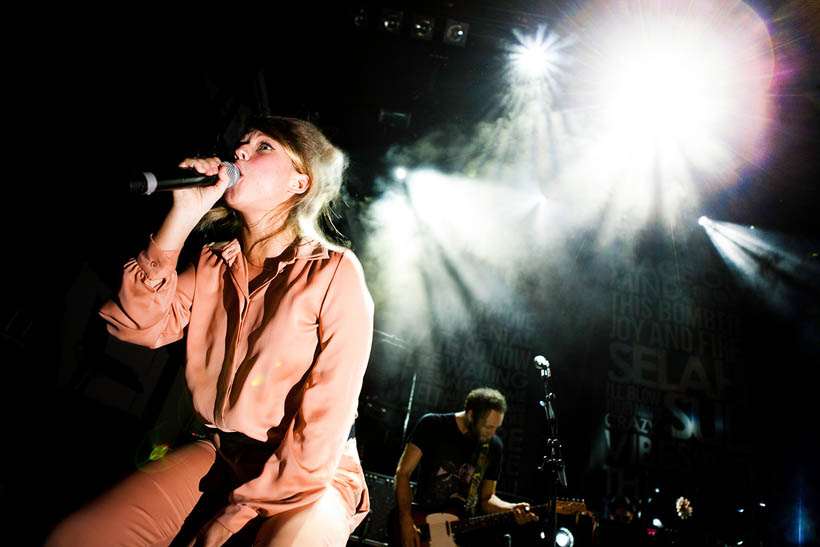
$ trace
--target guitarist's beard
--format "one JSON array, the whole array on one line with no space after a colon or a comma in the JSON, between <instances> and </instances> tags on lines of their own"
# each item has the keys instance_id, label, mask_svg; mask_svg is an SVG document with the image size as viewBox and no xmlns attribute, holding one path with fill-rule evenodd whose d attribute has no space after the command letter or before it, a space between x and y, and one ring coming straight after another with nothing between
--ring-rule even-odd
<instances>
[{"instance_id":1,"label":"guitarist's beard","mask_svg":"<svg viewBox=\"0 0 820 547\"><path fill-rule=\"evenodd\" d=\"M472 440L478 443L484 442L489 439L481 439L481 423L477 420L472 419L471 415L465 415L465 425L467 429L467 436Z\"/></svg>"},{"instance_id":2,"label":"guitarist's beard","mask_svg":"<svg viewBox=\"0 0 820 547\"><path fill-rule=\"evenodd\" d=\"M497 428L500 427L504 417L503 413L490 409L492 410L486 411L481 415L477 417L474 411L470 410L464 414L463 425L466 430L466 435L478 444L482 444L491 440L494 435Z\"/></svg>"}]
</instances>

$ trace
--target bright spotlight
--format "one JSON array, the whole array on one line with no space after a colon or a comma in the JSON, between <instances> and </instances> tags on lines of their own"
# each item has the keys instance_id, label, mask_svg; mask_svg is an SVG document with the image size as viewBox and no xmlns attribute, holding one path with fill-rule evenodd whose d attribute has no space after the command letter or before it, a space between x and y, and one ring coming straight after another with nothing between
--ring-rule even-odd
<instances>
[{"instance_id":1,"label":"bright spotlight","mask_svg":"<svg viewBox=\"0 0 820 547\"><path fill-rule=\"evenodd\" d=\"M698 220L698 224L705 227L706 226L710 223L710 219L709 218L705 216L701 216Z\"/></svg>"},{"instance_id":2,"label":"bright spotlight","mask_svg":"<svg viewBox=\"0 0 820 547\"><path fill-rule=\"evenodd\" d=\"M536 47L521 47L516 58L516 62L520 70L528 75L537 76L543 71L547 63L547 58L544 51L540 48Z\"/></svg>"},{"instance_id":3,"label":"bright spotlight","mask_svg":"<svg viewBox=\"0 0 820 547\"><path fill-rule=\"evenodd\" d=\"M574 537L572 533L565 527L561 527L557 532L555 538L555 543L560 547L572 547L574 544Z\"/></svg>"},{"instance_id":4,"label":"bright spotlight","mask_svg":"<svg viewBox=\"0 0 820 547\"><path fill-rule=\"evenodd\" d=\"M725 97L713 97L702 83L714 81L719 73L726 70L722 59L698 54L695 48L682 45L676 49L645 43L637 44L627 43L620 53L622 61L619 65L613 66L607 76L610 80L605 84L609 89L608 115L613 128L628 130L631 136L639 137L667 133L678 135L696 134L704 126L713 122Z\"/></svg>"},{"instance_id":5,"label":"bright spotlight","mask_svg":"<svg viewBox=\"0 0 820 547\"><path fill-rule=\"evenodd\" d=\"M609 209L625 208L636 222L655 214L659 202L663 218L676 219L682 210L696 204L706 181L736 181L738 166L765 160L772 99L769 87L774 77L774 53L766 22L743 0L688 0L684 2L663 2L590 0L568 23L561 23L555 31L574 38L560 86L567 90L556 98L573 113L573 131L591 137L585 148L584 168L579 167L572 180L586 177L616 204L608 203Z\"/></svg>"},{"instance_id":6,"label":"bright spotlight","mask_svg":"<svg viewBox=\"0 0 820 547\"><path fill-rule=\"evenodd\" d=\"M794 244L790 238L778 233L760 229L752 230L746 226L723 221L711 221L705 232L730 271L742 285L753 288L766 304L779 313L793 313L794 308L804 297L802 287L814 285L820 277L820 264L810 255L811 248L804 243Z\"/></svg>"},{"instance_id":7,"label":"bright spotlight","mask_svg":"<svg viewBox=\"0 0 820 547\"><path fill-rule=\"evenodd\" d=\"M397 179L401 181L405 180L407 175L407 170L402 167L398 167L394 170L394 174Z\"/></svg>"},{"instance_id":8,"label":"bright spotlight","mask_svg":"<svg viewBox=\"0 0 820 547\"><path fill-rule=\"evenodd\" d=\"M509 57L518 76L527 79L539 79L554 73L559 59L558 52L559 48L557 35L551 33L545 34L542 26L534 36L526 36L516 33L516 37L519 43Z\"/></svg>"},{"instance_id":9,"label":"bright spotlight","mask_svg":"<svg viewBox=\"0 0 820 547\"><path fill-rule=\"evenodd\" d=\"M658 518L654 518L652 521L652 525L657 528L662 528L663 526L662 521Z\"/></svg>"},{"instance_id":10,"label":"bright spotlight","mask_svg":"<svg viewBox=\"0 0 820 547\"><path fill-rule=\"evenodd\" d=\"M738 123L760 113L760 105L747 97L752 91L765 95L766 82L771 78L771 53L765 26L751 10L745 11L738 5L726 6L729 13L695 9L696 2L690 10L682 13L672 9L649 10L640 18L613 18L603 45L598 92L604 108L602 120L610 130L623 137L655 141L669 139L693 148L698 140L725 135L735 130ZM754 111L746 113L738 111L738 101Z\"/></svg>"}]
</instances>

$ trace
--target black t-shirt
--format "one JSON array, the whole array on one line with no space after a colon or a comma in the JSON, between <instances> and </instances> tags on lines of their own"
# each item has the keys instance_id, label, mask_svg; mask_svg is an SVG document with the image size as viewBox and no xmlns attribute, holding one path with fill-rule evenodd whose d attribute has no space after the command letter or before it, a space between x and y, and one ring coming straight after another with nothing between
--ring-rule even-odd
<instances>
[{"instance_id":1,"label":"black t-shirt","mask_svg":"<svg viewBox=\"0 0 820 547\"><path fill-rule=\"evenodd\" d=\"M414 501L424 506L427 511L461 508L468 495L481 445L478 441L460 432L457 425L454 412L444 414L426 414L421 417L411 433L409 441L421 449L422 457L420 461ZM490 440L486 468L481 480L497 481L500 474L503 444L497 435Z\"/></svg>"}]
</instances>

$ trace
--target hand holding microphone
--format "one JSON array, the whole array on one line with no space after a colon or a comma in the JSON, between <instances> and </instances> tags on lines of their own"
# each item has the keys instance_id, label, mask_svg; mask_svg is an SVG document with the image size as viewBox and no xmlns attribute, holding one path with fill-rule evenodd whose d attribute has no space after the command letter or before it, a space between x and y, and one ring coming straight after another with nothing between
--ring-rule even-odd
<instances>
[{"instance_id":1,"label":"hand holding microphone","mask_svg":"<svg viewBox=\"0 0 820 547\"><path fill-rule=\"evenodd\" d=\"M237 166L231 163L223 161L216 157L208 158L187 158L179 164L179 171L183 176L177 179L169 178L159 179L157 189L161 191L173 190L174 207L192 213L199 218L203 215L220 199L227 189L235 185L241 175Z\"/></svg>"},{"instance_id":2,"label":"hand holding microphone","mask_svg":"<svg viewBox=\"0 0 820 547\"><path fill-rule=\"evenodd\" d=\"M235 164L220 160L214 156L210 158L190 158L183 160L176 169L165 171L147 171L139 173L130 179L128 183L129 192L149 195L157 191L169 191L187 188L212 186L217 184L219 180L219 168L224 165L226 169L228 188L236 184L241 174Z\"/></svg>"},{"instance_id":3,"label":"hand holding microphone","mask_svg":"<svg viewBox=\"0 0 820 547\"><path fill-rule=\"evenodd\" d=\"M212 208L229 187L235 185L241 176L239 169L233 164L212 156L212 158L190 158L182 161L174 176L159 178L153 173L143 174L145 179L154 178L156 185L150 193L157 190L173 190L173 205L161 227L155 235L154 240L161 249L180 249L190 233L203 216Z\"/></svg>"}]
</instances>

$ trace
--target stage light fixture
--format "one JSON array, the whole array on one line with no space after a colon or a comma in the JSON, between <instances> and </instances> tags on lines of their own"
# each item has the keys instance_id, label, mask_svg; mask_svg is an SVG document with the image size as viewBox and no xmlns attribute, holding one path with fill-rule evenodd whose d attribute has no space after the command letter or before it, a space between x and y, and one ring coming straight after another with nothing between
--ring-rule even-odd
<instances>
[{"instance_id":1,"label":"stage light fixture","mask_svg":"<svg viewBox=\"0 0 820 547\"><path fill-rule=\"evenodd\" d=\"M654 518L652 521L652 525L657 528L663 528L663 526L662 521L658 518Z\"/></svg>"},{"instance_id":2,"label":"stage light fixture","mask_svg":"<svg viewBox=\"0 0 820 547\"><path fill-rule=\"evenodd\" d=\"M698 220L698 224L705 227L706 226L710 223L710 219L709 218L705 216L701 216Z\"/></svg>"},{"instance_id":3,"label":"stage light fixture","mask_svg":"<svg viewBox=\"0 0 820 547\"><path fill-rule=\"evenodd\" d=\"M382 12L382 28L385 32L393 34L399 34L401 30L403 16L403 12L399 10L384 9Z\"/></svg>"},{"instance_id":4,"label":"stage light fixture","mask_svg":"<svg viewBox=\"0 0 820 547\"><path fill-rule=\"evenodd\" d=\"M353 16L353 23L355 27L360 28L366 28L368 21L367 11L365 8L361 8L356 10Z\"/></svg>"},{"instance_id":5,"label":"stage light fixture","mask_svg":"<svg viewBox=\"0 0 820 547\"><path fill-rule=\"evenodd\" d=\"M391 127L405 129L409 128L411 120L411 113L395 111L382 108L379 110L378 123Z\"/></svg>"},{"instance_id":6,"label":"stage light fixture","mask_svg":"<svg viewBox=\"0 0 820 547\"><path fill-rule=\"evenodd\" d=\"M403 167L398 167L394 170L394 174L397 179L401 181L405 180L405 179L407 175L407 170Z\"/></svg>"},{"instance_id":7,"label":"stage light fixture","mask_svg":"<svg viewBox=\"0 0 820 547\"><path fill-rule=\"evenodd\" d=\"M423 40L432 40L435 25L434 18L430 16L416 15L415 14L411 31L411 37Z\"/></svg>"},{"instance_id":8,"label":"stage light fixture","mask_svg":"<svg viewBox=\"0 0 820 547\"><path fill-rule=\"evenodd\" d=\"M691 502L686 497L680 496L676 501L676 513L680 519L685 520L691 517L693 513L693 508Z\"/></svg>"},{"instance_id":9,"label":"stage light fixture","mask_svg":"<svg viewBox=\"0 0 820 547\"><path fill-rule=\"evenodd\" d=\"M447 19L443 38L443 42L452 45L463 47L465 46L469 30L469 23L448 19Z\"/></svg>"},{"instance_id":10,"label":"stage light fixture","mask_svg":"<svg viewBox=\"0 0 820 547\"><path fill-rule=\"evenodd\" d=\"M574 544L574 537L570 530L562 526L557 532L555 538L555 543L560 547L572 547Z\"/></svg>"}]
</instances>

